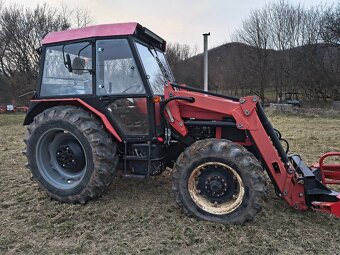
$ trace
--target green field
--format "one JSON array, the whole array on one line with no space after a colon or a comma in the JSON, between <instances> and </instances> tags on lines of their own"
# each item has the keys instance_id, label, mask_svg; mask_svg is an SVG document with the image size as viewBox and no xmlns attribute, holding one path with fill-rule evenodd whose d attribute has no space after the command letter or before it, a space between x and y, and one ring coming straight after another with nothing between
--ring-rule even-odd
<instances>
[{"instance_id":1,"label":"green field","mask_svg":"<svg viewBox=\"0 0 340 255\"><path fill-rule=\"evenodd\" d=\"M312 212L300 212L290 208L275 195L271 186L262 212L258 214L254 221L243 226L227 226L201 221L186 217L176 204L171 189L171 170L165 172L162 176L145 180L128 180L117 178L111 186L108 192L99 199L83 205L75 205L63 204L49 199L44 192L38 190L37 184L30 180L30 173L25 167L26 160L21 152L24 147L22 140L26 131L22 125L23 115L0 115L0 160L1 164L0 193L0 254L12 254L16 253L27 254L103 254L245 254L340 254L340 220L328 215ZM272 122L291 143L291 151L301 154L308 163L314 162L325 152L335 150L340 152L340 117L326 117L276 116L270 115Z\"/></svg>"}]
</instances>

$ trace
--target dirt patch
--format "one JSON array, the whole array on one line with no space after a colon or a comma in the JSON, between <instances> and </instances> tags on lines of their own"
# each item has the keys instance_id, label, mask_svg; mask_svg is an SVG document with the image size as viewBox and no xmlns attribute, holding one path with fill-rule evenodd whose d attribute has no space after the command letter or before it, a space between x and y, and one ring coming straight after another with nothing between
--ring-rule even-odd
<instances>
[{"instance_id":1,"label":"dirt patch","mask_svg":"<svg viewBox=\"0 0 340 255\"><path fill-rule=\"evenodd\" d=\"M223 226L186 217L176 205L171 188L171 172L166 172L162 176L144 181L117 178L106 195L83 206L65 204L50 200L44 193L38 190L36 183L30 181L30 172L24 167L26 162L21 153L24 146L22 140L26 131L22 125L23 115L0 115L0 160L1 164L0 193L0 254L78 254L82 253L89 254L107 253L116 254L297 254L338 254L340 249L340 221L331 216L313 212L299 212L292 209L276 196L271 188L264 208L254 221L243 226ZM308 163L314 162L325 152L333 150L340 151L340 118L323 118L280 115L269 115L272 122L290 142L292 151L300 153Z\"/></svg>"}]
</instances>

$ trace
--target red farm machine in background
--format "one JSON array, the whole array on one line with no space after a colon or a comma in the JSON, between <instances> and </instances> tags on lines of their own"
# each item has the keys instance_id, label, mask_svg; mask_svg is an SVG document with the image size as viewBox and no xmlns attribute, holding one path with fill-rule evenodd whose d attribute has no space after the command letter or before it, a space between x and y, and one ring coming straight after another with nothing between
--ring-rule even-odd
<instances>
[{"instance_id":1,"label":"red farm machine in background","mask_svg":"<svg viewBox=\"0 0 340 255\"><path fill-rule=\"evenodd\" d=\"M20 112L27 113L28 110L28 106L18 106L17 107L15 99L14 101L13 99L11 104L4 105L0 105L0 114L3 113L11 113Z\"/></svg>"}]
</instances>

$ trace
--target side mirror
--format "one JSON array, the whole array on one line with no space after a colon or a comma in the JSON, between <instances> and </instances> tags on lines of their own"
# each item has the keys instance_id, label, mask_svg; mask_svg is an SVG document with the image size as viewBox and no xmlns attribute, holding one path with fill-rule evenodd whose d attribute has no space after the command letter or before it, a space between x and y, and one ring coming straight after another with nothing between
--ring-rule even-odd
<instances>
[{"instance_id":1,"label":"side mirror","mask_svg":"<svg viewBox=\"0 0 340 255\"><path fill-rule=\"evenodd\" d=\"M69 54L66 54L65 57L66 58L65 61L65 67L70 71L68 72L72 72L72 68L71 59Z\"/></svg>"}]
</instances>

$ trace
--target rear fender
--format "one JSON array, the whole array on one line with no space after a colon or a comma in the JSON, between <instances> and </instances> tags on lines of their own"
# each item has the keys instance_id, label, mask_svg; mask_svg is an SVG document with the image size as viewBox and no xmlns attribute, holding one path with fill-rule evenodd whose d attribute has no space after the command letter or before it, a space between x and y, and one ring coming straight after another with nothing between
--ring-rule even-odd
<instances>
[{"instance_id":1,"label":"rear fender","mask_svg":"<svg viewBox=\"0 0 340 255\"><path fill-rule=\"evenodd\" d=\"M68 98L64 99L37 99L31 100L29 109L25 117L24 124L24 125L28 125L33 121L34 117L42 112L46 109L57 105L72 105L81 107L91 112L97 117L99 118L109 133L113 135L117 140L117 141L122 142L121 138L118 134L105 115L90 105L85 102L81 99L77 98Z\"/></svg>"}]
</instances>

